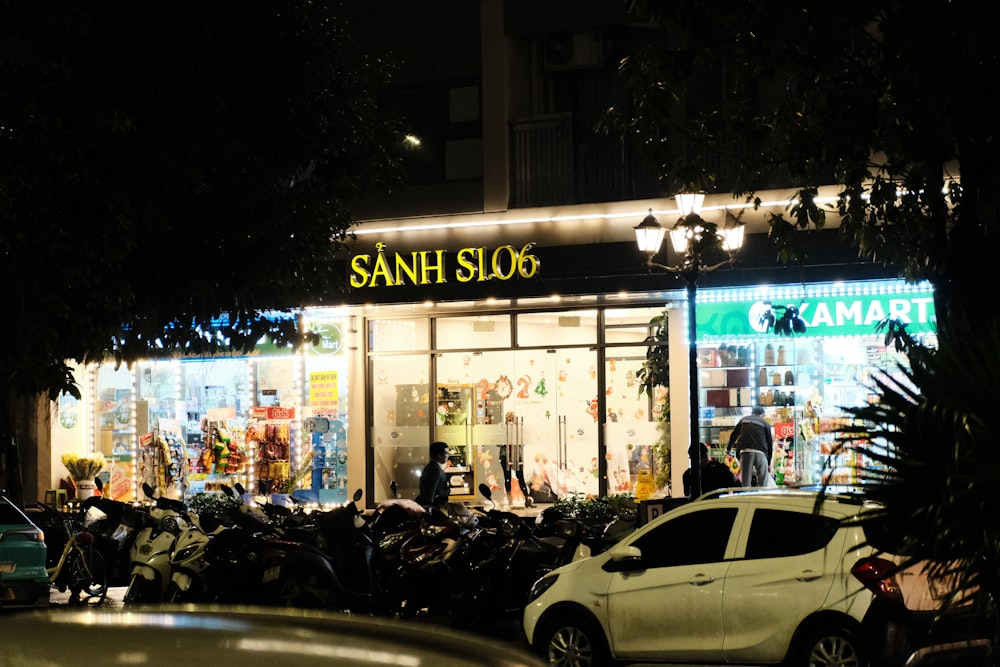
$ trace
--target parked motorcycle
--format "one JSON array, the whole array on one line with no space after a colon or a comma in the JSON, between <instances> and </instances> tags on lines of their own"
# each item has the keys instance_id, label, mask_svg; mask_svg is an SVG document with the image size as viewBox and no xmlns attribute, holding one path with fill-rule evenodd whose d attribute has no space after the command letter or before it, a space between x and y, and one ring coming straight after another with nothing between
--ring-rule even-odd
<instances>
[{"instance_id":1,"label":"parked motorcycle","mask_svg":"<svg viewBox=\"0 0 1000 667\"><path fill-rule=\"evenodd\" d=\"M462 554L465 569L460 589L461 593L447 610L452 624L464 628L493 625L499 621L520 619L532 585L549 571L570 562L576 555L584 533L565 530L559 534L540 536L534 532L534 523L512 512L498 510L493 502L491 491L484 483L478 489L491 507L480 514L475 532L470 535Z\"/></svg>"},{"instance_id":2,"label":"parked motorcycle","mask_svg":"<svg viewBox=\"0 0 1000 667\"><path fill-rule=\"evenodd\" d=\"M204 512L200 514L188 512L186 524L179 533L169 558L171 573L167 600L171 602L191 602L204 599L206 586L205 575L211 563L205 556L211 540L232 526L231 515L239 510L235 509L229 512L218 514Z\"/></svg>"},{"instance_id":3,"label":"parked motorcycle","mask_svg":"<svg viewBox=\"0 0 1000 667\"><path fill-rule=\"evenodd\" d=\"M171 580L171 569L170 556L178 535L187 525L187 507L183 502L160 496L155 498L155 493L148 483L143 483L142 487L147 500L154 502L149 511L150 522L140 530L132 544L130 551L131 575L123 601L125 605L162 602L166 597Z\"/></svg>"},{"instance_id":4,"label":"parked motorcycle","mask_svg":"<svg viewBox=\"0 0 1000 667\"><path fill-rule=\"evenodd\" d=\"M137 507L131 503L114 500L101 495L95 495L83 501L81 506L84 527L94 535L95 544L102 555L108 571L108 585L114 587L127 586L131 577L131 548L138 534L150 521L149 513L145 508ZM100 477L94 480L99 491L103 492L104 485Z\"/></svg>"},{"instance_id":5,"label":"parked motorcycle","mask_svg":"<svg viewBox=\"0 0 1000 667\"><path fill-rule=\"evenodd\" d=\"M452 598L460 593L466 567L461 555L476 530L477 518L469 509L459 503L446 503L430 509L420 518L419 530L405 540L399 550L399 566L390 578L389 588L400 617L410 617L418 615L446 616L452 605Z\"/></svg>"}]
</instances>

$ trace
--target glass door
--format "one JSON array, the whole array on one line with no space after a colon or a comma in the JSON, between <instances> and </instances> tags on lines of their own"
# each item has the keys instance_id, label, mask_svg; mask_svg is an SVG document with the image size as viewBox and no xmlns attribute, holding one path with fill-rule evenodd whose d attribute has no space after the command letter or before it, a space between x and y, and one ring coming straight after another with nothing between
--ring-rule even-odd
<instances>
[{"instance_id":1,"label":"glass door","mask_svg":"<svg viewBox=\"0 0 1000 667\"><path fill-rule=\"evenodd\" d=\"M442 353L436 357L437 397L435 438L447 442L455 454L449 471L453 498L475 497L479 483L485 483L498 503L505 506L520 504L518 489L511 489L516 479L523 497L537 503L550 503L571 493L598 493L597 467L598 435L597 425L596 350L588 349L557 349Z\"/></svg>"},{"instance_id":2,"label":"glass door","mask_svg":"<svg viewBox=\"0 0 1000 667\"><path fill-rule=\"evenodd\" d=\"M557 348L553 349L517 351L515 355L515 373L510 391L512 416L519 428L519 441L523 448L523 464L530 495L535 503L551 502L572 494L598 494L598 422L597 353L593 348Z\"/></svg>"}]
</instances>

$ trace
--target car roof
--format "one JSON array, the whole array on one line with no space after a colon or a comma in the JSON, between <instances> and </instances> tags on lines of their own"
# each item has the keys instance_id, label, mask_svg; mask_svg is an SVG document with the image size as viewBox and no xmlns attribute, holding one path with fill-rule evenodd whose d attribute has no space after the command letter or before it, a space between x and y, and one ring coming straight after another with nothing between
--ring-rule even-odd
<instances>
[{"instance_id":1,"label":"car roof","mask_svg":"<svg viewBox=\"0 0 1000 667\"><path fill-rule=\"evenodd\" d=\"M879 506L867 498L861 489L850 487L738 487L713 490L702 495L695 502L684 505L678 509L697 507L704 503L710 503L718 501L734 501L740 504L766 504L772 506L783 506L790 510L801 511L815 511L818 506L823 512L843 518L877 510Z\"/></svg>"}]
</instances>

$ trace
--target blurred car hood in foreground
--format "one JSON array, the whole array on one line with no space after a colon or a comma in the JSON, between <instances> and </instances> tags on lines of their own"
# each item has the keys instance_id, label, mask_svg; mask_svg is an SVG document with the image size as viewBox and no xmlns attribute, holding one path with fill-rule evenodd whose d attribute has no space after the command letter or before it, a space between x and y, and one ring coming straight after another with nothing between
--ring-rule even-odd
<instances>
[{"instance_id":1,"label":"blurred car hood in foreground","mask_svg":"<svg viewBox=\"0 0 1000 667\"><path fill-rule=\"evenodd\" d=\"M247 667L294 663L297 667L389 665L399 667L441 666L536 667L541 664L534 655L497 641L428 624L292 609L275 611L236 607L186 606L152 608L25 611L4 615L4 638L0 658L6 667L74 667L93 660L103 665L142 665L146 667L172 667L192 661L198 664L236 664Z\"/></svg>"}]
</instances>

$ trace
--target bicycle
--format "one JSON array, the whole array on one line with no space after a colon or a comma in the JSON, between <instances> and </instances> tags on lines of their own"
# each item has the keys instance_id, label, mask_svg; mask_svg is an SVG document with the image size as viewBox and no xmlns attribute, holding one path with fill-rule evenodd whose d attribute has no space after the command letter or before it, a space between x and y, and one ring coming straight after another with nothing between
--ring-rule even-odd
<instances>
[{"instance_id":1,"label":"bicycle","mask_svg":"<svg viewBox=\"0 0 1000 667\"><path fill-rule=\"evenodd\" d=\"M46 568L51 586L61 592L70 591L69 604L79 604L98 605L103 603L107 596L107 569L104 557L98 550L93 533L79 527L74 519L53 508L43 505L47 514L58 517L65 531L65 540L58 558L52 566Z\"/></svg>"}]
</instances>

